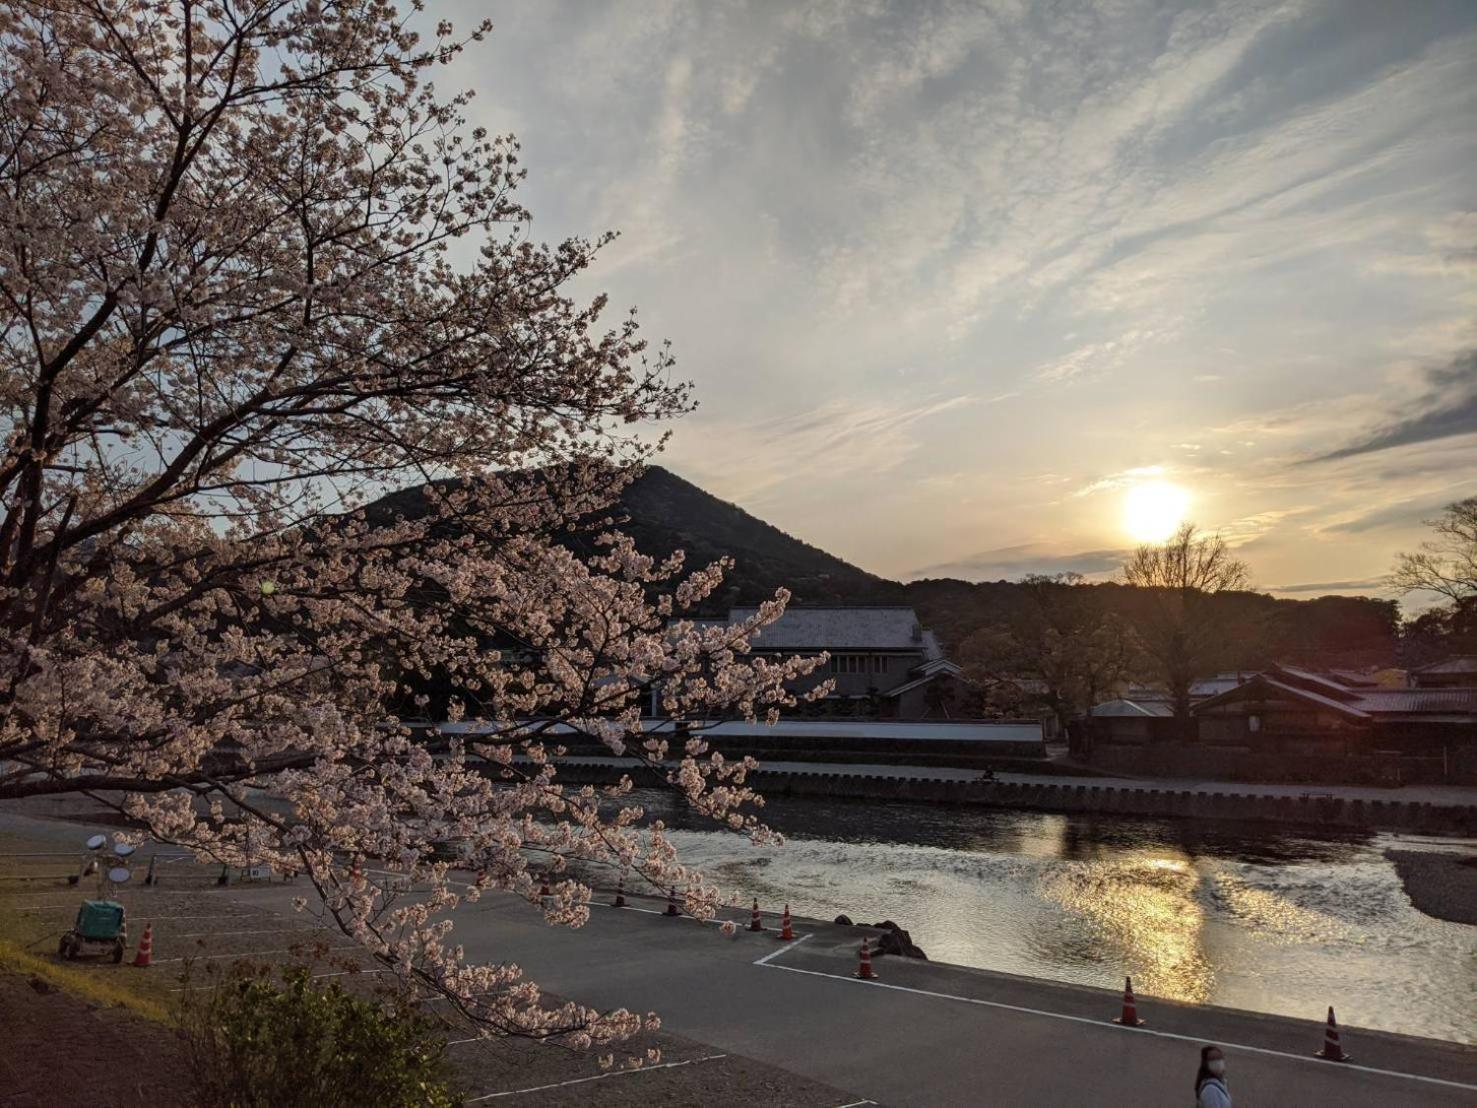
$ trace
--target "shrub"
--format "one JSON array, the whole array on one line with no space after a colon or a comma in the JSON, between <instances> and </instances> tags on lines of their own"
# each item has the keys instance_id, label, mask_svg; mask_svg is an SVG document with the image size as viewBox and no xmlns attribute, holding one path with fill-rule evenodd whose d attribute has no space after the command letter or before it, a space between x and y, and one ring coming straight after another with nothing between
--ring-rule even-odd
<instances>
[{"instance_id":1,"label":"shrub","mask_svg":"<svg viewBox=\"0 0 1477 1108\"><path fill-rule=\"evenodd\" d=\"M180 1011L180 1025L191 1064L196 1103L203 1108L344 1108L369 1104L423 1108L448 1108L461 1102L445 1075L444 1041L434 1022L399 996L356 997L336 983L320 986L305 966L282 969L279 982L267 970L238 966L207 987L186 987Z\"/></svg>"}]
</instances>

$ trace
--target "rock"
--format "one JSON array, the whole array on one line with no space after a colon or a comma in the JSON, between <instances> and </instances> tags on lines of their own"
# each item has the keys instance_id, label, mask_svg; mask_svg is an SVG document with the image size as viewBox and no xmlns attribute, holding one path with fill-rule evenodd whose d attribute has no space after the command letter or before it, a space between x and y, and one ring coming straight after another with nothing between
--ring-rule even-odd
<instances>
[{"instance_id":1,"label":"rock","mask_svg":"<svg viewBox=\"0 0 1477 1108\"><path fill-rule=\"evenodd\" d=\"M887 930L900 930L899 926L891 920L886 920L881 922L872 924L871 926L878 929Z\"/></svg>"},{"instance_id":2,"label":"rock","mask_svg":"<svg viewBox=\"0 0 1477 1108\"><path fill-rule=\"evenodd\" d=\"M54 987L48 982L34 975L29 978L29 983L33 990L43 995L48 994L54 991Z\"/></svg>"},{"instance_id":3,"label":"rock","mask_svg":"<svg viewBox=\"0 0 1477 1108\"><path fill-rule=\"evenodd\" d=\"M848 926L854 926L853 922L846 914L840 914L835 918L834 922L839 925Z\"/></svg>"},{"instance_id":4,"label":"rock","mask_svg":"<svg viewBox=\"0 0 1477 1108\"><path fill-rule=\"evenodd\" d=\"M927 955L912 942L910 933L894 924L890 923L879 938L875 950L878 955L893 954L927 961Z\"/></svg>"}]
</instances>

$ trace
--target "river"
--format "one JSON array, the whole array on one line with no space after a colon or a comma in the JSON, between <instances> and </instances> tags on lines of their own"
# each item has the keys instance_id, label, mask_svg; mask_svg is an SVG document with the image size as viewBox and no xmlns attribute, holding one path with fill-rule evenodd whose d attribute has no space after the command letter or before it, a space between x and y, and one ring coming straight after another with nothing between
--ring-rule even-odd
<instances>
[{"instance_id":1,"label":"river","mask_svg":"<svg viewBox=\"0 0 1477 1108\"><path fill-rule=\"evenodd\" d=\"M1261 1011L1320 1021L1331 1003L1343 1023L1477 1044L1477 927L1435 920L1413 908L1383 850L1391 845L1418 849L1407 836L1309 833L1306 829L953 807L795 799L771 800L765 819L787 837L783 847L754 848L747 840L684 822L659 794L637 794L650 815L667 817L685 860L735 894L777 911L786 901L797 915L829 919L842 911L858 922L897 921L933 960L1114 989L1131 973L1137 994Z\"/></svg>"}]
</instances>

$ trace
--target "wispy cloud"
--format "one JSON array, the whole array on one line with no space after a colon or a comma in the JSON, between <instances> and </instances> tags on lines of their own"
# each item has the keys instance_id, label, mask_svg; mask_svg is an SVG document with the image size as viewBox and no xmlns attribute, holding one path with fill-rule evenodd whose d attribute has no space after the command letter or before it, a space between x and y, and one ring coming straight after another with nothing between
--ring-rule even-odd
<instances>
[{"instance_id":1,"label":"wispy cloud","mask_svg":"<svg viewBox=\"0 0 1477 1108\"><path fill-rule=\"evenodd\" d=\"M860 474L869 479L891 472L913 457L924 446L920 425L932 417L976 403L971 397L952 397L867 403L838 399L813 408L753 420L734 421L721 417L698 421L701 433L678 441L671 451L672 461L683 473L725 495L761 503L771 491L789 482L811 483L843 474Z\"/></svg>"},{"instance_id":2,"label":"wispy cloud","mask_svg":"<svg viewBox=\"0 0 1477 1108\"><path fill-rule=\"evenodd\" d=\"M1381 426L1350 444L1313 460L1324 461L1345 458L1462 435L1477 433L1477 351L1467 351L1442 368L1431 370L1426 377L1427 394L1403 416Z\"/></svg>"},{"instance_id":3,"label":"wispy cloud","mask_svg":"<svg viewBox=\"0 0 1477 1108\"><path fill-rule=\"evenodd\" d=\"M1145 480L1164 476L1167 472L1166 467L1158 465L1136 467L1096 479L1076 490L1073 496L1082 497L1105 491L1124 488L1137 484Z\"/></svg>"},{"instance_id":4,"label":"wispy cloud","mask_svg":"<svg viewBox=\"0 0 1477 1108\"><path fill-rule=\"evenodd\" d=\"M1284 585L1272 587L1269 591L1275 593L1298 594L1313 593L1324 595L1353 592L1366 594L1370 593L1389 592L1388 583L1384 578L1367 578L1369 579Z\"/></svg>"},{"instance_id":5,"label":"wispy cloud","mask_svg":"<svg viewBox=\"0 0 1477 1108\"><path fill-rule=\"evenodd\" d=\"M1102 552L1120 540L1111 491L1153 475L1186 485L1203 523L1236 529L1261 580L1362 579L1418 540L1422 515L1459 473L1477 470L1477 387L1461 373L1477 343L1477 226L1470 181L1477 150L1477 6L1452 0L1415 5L1342 4L1321 0L1072 0L1049 8L1016 0L801 0L783 5L688 0L437 1L434 14L495 19L492 42L458 62L454 78L479 88L470 114L496 131L517 126L529 175L524 192L541 238L619 229L623 236L580 286L640 307L650 332L671 339L704 407L676 430L670 459L688 477L778 516L881 573L971 561L977 552L1058 535L1054 550ZM874 478L865 521L855 508L866 474Z\"/></svg>"},{"instance_id":6,"label":"wispy cloud","mask_svg":"<svg viewBox=\"0 0 1477 1108\"><path fill-rule=\"evenodd\" d=\"M978 552L959 559L914 570L904 576L908 579L955 577L975 581L1019 578L1031 574L1076 573L1089 576L1114 572L1120 569L1130 552L1122 549L1107 549L1062 553L1055 553L1036 544L1022 544Z\"/></svg>"}]
</instances>

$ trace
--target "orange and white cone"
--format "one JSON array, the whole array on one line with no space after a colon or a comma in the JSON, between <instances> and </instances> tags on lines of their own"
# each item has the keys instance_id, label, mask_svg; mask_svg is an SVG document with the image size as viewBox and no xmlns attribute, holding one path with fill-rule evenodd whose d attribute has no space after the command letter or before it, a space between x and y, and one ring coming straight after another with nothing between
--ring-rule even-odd
<instances>
[{"instance_id":1,"label":"orange and white cone","mask_svg":"<svg viewBox=\"0 0 1477 1108\"><path fill-rule=\"evenodd\" d=\"M669 890L669 897L666 909L663 914L668 917L676 917L680 915L676 902L675 895L675 887Z\"/></svg>"},{"instance_id":2,"label":"orange and white cone","mask_svg":"<svg viewBox=\"0 0 1477 1108\"><path fill-rule=\"evenodd\" d=\"M1135 1000L1130 977L1125 977L1125 985L1121 1015L1113 1021L1125 1027L1135 1027L1140 1026L1145 1022L1137 1017Z\"/></svg>"},{"instance_id":3,"label":"orange and white cone","mask_svg":"<svg viewBox=\"0 0 1477 1108\"><path fill-rule=\"evenodd\" d=\"M873 980L877 978L872 966L869 938L864 937L859 957L859 966L853 977L864 980Z\"/></svg>"},{"instance_id":4,"label":"orange and white cone","mask_svg":"<svg viewBox=\"0 0 1477 1108\"><path fill-rule=\"evenodd\" d=\"M626 899L624 895L624 870L622 870L618 877L618 883L615 897L612 906L618 908L626 907Z\"/></svg>"},{"instance_id":5,"label":"orange and white cone","mask_svg":"<svg viewBox=\"0 0 1477 1108\"><path fill-rule=\"evenodd\" d=\"M778 937L781 941L794 941L794 936L792 926L792 920L788 906L786 903L783 913L781 923L781 931Z\"/></svg>"},{"instance_id":6,"label":"orange and white cone","mask_svg":"<svg viewBox=\"0 0 1477 1108\"><path fill-rule=\"evenodd\" d=\"M146 968L151 965L152 947L152 923L147 923L132 965L141 968Z\"/></svg>"},{"instance_id":7,"label":"orange and white cone","mask_svg":"<svg viewBox=\"0 0 1477 1108\"><path fill-rule=\"evenodd\" d=\"M1333 1008L1329 1006L1325 1031L1324 1046L1315 1056L1334 1062L1347 1062L1350 1056L1344 1053L1341 1046L1339 1033Z\"/></svg>"},{"instance_id":8,"label":"orange and white cone","mask_svg":"<svg viewBox=\"0 0 1477 1108\"><path fill-rule=\"evenodd\" d=\"M754 898L751 914L751 920L748 930L752 932L761 932L765 929L762 920L757 900L757 898Z\"/></svg>"}]
</instances>

